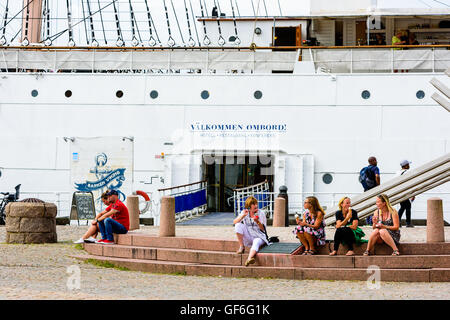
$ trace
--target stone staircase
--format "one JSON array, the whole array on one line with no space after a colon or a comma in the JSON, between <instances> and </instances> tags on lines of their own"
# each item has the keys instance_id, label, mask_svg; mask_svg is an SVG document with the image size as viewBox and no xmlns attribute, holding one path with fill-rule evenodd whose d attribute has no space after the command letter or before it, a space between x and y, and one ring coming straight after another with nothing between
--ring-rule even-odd
<instances>
[{"instance_id":1,"label":"stone staircase","mask_svg":"<svg viewBox=\"0 0 450 320\"><path fill-rule=\"evenodd\" d=\"M79 255L74 257L84 260L92 259L107 262L119 267L124 267L131 270L155 273L178 274L205 276L272 278L304 280L358 280L365 281L374 273L367 269L370 265L379 267L381 281L412 282L450 282L450 242L440 243L402 243L399 247L402 256L391 256L392 249L384 245L376 245L375 254L367 257L361 256L367 244L355 248L355 256L349 257L344 255L347 249L343 246L339 249L338 256L328 256L332 244L321 247L317 255L309 256L290 254L268 253L259 253L256 257L256 263L248 267L244 266L249 249L243 254L236 254L239 245L237 241L180 237L160 237L132 232L128 234L116 236L116 245L84 244L84 248L89 255Z\"/></svg>"}]
</instances>

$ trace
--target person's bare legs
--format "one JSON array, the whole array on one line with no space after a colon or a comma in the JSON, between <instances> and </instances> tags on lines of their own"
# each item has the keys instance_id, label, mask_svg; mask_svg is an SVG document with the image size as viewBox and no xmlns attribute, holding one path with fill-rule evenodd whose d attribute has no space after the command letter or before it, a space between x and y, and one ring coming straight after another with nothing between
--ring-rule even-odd
<instances>
[{"instance_id":1,"label":"person's bare legs","mask_svg":"<svg viewBox=\"0 0 450 320\"><path fill-rule=\"evenodd\" d=\"M306 232L304 234L309 246L310 250L311 251L316 252L315 244L316 240L315 237L310 234Z\"/></svg>"},{"instance_id":2,"label":"person's bare legs","mask_svg":"<svg viewBox=\"0 0 450 320\"><path fill-rule=\"evenodd\" d=\"M81 238L84 240L85 240L92 236L95 238L96 238L98 233L98 229L97 225L91 225L87 231Z\"/></svg>"},{"instance_id":3,"label":"person's bare legs","mask_svg":"<svg viewBox=\"0 0 450 320\"><path fill-rule=\"evenodd\" d=\"M240 245L239 251L238 249L237 253L243 253L245 248L243 238L243 234L240 233L236 233L237 239L238 237L238 241Z\"/></svg>"},{"instance_id":4,"label":"person's bare legs","mask_svg":"<svg viewBox=\"0 0 450 320\"><path fill-rule=\"evenodd\" d=\"M398 249L394 241L389 233L386 229L383 229L379 231L381 239L395 251L398 251Z\"/></svg>"},{"instance_id":5,"label":"person's bare legs","mask_svg":"<svg viewBox=\"0 0 450 320\"><path fill-rule=\"evenodd\" d=\"M305 253L307 251L309 251L309 244L307 240L304 235L306 233L302 233L298 232L297 235L298 238L300 242L301 242L305 249Z\"/></svg>"}]
</instances>

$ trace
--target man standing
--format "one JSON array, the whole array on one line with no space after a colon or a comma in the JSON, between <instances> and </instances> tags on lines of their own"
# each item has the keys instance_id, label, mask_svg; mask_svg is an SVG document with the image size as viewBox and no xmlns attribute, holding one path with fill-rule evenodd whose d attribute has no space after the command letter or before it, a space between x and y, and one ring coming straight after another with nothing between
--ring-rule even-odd
<instances>
[{"instance_id":1,"label":"man standing","mask_svg":"<svg viewBox=\"0 0 450 320\"><path fill-rule=\"evenodd\" d=\"M404 212L406 211L406 227L414 227L411 222L411 205L412 201L416 198L412 197L414 198L403 200L400 204L400 209L398 212L400 224L401 226L401 219ZM400 162L401 170L396 173L395 177L398 177L402 175L407 172L410 168L410 166L411 162L407 160L404 160Z\"/></svg>"},{"instance_id":2,"label":"man standing","mask_svg":"<svg viewBox=\"0 0 450 320\"><path fill-rule=\"evenodd\" d=\"M107 193L108 197L108 201L112 204L111 210L96 220L98 224L99 229L102 235L102 240L99 240L98 243L107 244L114 244L114 240L113 233L120 234L126 234L129 229L129 213L127 208L118 198L118 193L116 190L112 190Z\"/></svg>"}]
</instances>

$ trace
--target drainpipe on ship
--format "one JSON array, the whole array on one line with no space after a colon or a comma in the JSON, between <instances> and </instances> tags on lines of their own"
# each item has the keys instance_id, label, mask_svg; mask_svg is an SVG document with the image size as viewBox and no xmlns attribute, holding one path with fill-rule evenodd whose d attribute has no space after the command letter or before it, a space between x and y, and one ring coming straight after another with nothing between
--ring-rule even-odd
<instances>
[{"instance_id":1,"label":"drainpipe on ship","mask_svg":"<svg viewBox=\"0 0 450 320\"><path fill-rule=\"evenodd\" d=\"M41 42L42 13L42 0L23 0L23 5L24 9L22 12L22 34L21 41L22 45L37 44Z\"/></svg>"}]
</instances>

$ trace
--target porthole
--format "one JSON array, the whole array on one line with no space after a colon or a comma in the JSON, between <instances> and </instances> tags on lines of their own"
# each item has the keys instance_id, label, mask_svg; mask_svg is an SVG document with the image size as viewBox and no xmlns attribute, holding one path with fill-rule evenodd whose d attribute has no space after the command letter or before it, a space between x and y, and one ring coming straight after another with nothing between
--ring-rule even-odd
<instances>
[{"instance_id":1,"label":"porthole","mask_svg":"<svg viewBox=\"0 0 450 320\"><path fill-rule=\"evenodd\" d=\"M369 99L370 97L370 92L368 90L364 90L363 92L362 90L361 97L364 99Z\"/></svg>"},{"instance_id":2,"label":"porthole","mask_svg":"<svg viewBox=\"0 0 450 320\"><path fill-rule=\"evenodd\" d=\"M38 91L36 90L32 90L31 93L32 97L37 97L38 95Z\"/></svg>"},{"instance_id":3,"label":"porthole","mask_svg":"<svg viewBox=\"0 0 450 320\"><path fill-rule=\"evenodd\" d=\"M255 99L259 99L258 100L262 98L263 95L261 91L258 90L254 92L254 95Z\"/></svg>"},{"instance_id":4,"label":"porthole","mask_svg":"<svg viewBox=\"0 0 450 320\"><path fill-rule=\"evenodd\" d=\"M116 97L118 98L122 98L124 94L123 91L119 90L116 92Z\"/></svg>"},{"instance_id":5,"label":"porthole","mask_svg":"<svg viewBox=\"0 0 450 320\"><path fill-rule=\"evenodd\" d=\"M159 94L158 95L158 91L154 90L153 89L150 93L150 97L153 99L156 99L157 98Z\"/></svg>"},{"instance_id":6,"label":"porthole","mask_svg":"<svg viewBox=\"0 0 450 320\"><path fill-rule=\"evenodd\" d=\"M201 95L202 99L206 99L205 100L209 98L210 94L209 95L209 91L205 90L201 92Z\"/></svg>"},{"instance_id":7,"label":"porthole","mask_svg":"<svg viewBox=\"0 0 450 320\"><path fill-rule=\"evenodd\" d=\"M322 179L325 184L331 184L333 180L333 176L331 174L327 173L323 175Z\"/></svg>"},{"instance_id":8,"label":"porthole","mask_svg":"<svg viewBox=\"0 0 450 320\"><path fill-rule=\"evenodd\" d=\"M416 92L416 96L418 99L422 99L426 96L425 95L424 91L420 90Z\"/></svg>"},{"instance_id":9,"label":"porthole","mask_svg":"<svg viewBox=\"0 0 450 320\"><path fill-rule=\"evenodd\" d=\"M65 96L68 98L70 98L72 95L72 91L70 90L68 90L65 92Z\"/></svg>"}]
</instances>

